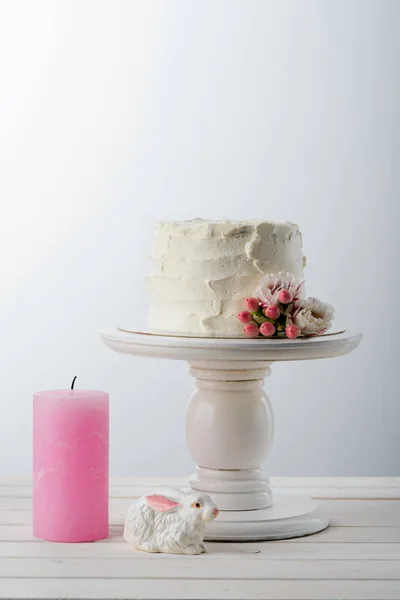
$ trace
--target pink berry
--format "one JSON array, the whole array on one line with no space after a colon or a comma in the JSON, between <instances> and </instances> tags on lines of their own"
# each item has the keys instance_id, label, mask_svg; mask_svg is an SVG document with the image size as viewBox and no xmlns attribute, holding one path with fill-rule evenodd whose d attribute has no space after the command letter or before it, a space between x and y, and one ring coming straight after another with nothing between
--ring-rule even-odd
<instances>
[{"instance_id":1,"label":"pink berry","mask_svg":"<svg viewBox=\"0 0 400 600\"><path fill-rule=\"evenodd\" d=\"M272 304L265 308L264 312L265 316L273 320L274 320L278 319L280 315L280 311L277 305Z\"/></svg>"},{"instance_id":2,"label":"pink berry","mask_svg":"<svg viewBox=\"0 0 400 600\"><path fill-rule=\"evenodd\" d=\"M282 303L283 304L288 304L293 301L293 296L291 292L289 290L283 289L279 292L278 297L278 301Z\"/></svg>"},{"instance_id":3,"label":"pink berry","mask_svg":"<svg viewBox=\"0 0 400 600\"><path fill-rule=\"evenodd\" d=\"M238 312L237 318L243 323L250 323L250 322L252 318L251 313L248 311L243 311L239 313Z\"/></svg>"},{"instance_id":4,"label":"pink berry","mask_svg":"<svg viewBox=\"0 0 400 600\"><path fill-rule=\"evenodd\" d=\"M244 304L247 310L251 311L252 312L257 310L259 306L259 301L257 298L253 297L250 297L245 299Z\"/></svg>"},{"instance_id":5,"label":"pink berry","mask_svg":"<svg viewBox=\"0 0 400 600\"><path fill-rule=\"evenodd\" d=\"M295 339L300 336L301 331L300 327L297 326L292 324L292 325L287 326L285 329L286 336L290 339Z\"/></svg>"},{"instance_id":6,"label":"pink berry","mask_svg":"<svg viewBox=\"0 0 400 600\"><path fill-rule=\"evenodd\" d=\"M257 324L253 322L248 324L243 328L243 330L244 334L249 337L257 337L259 333L259 329Z\"/></svg>"},{"instance_id":7,"label":"pink berry","mask_svg":"<svg viewBox=\"0 0 400 600\"><path fill-rule=\"evenodd\" d=\"M268 337L272 336L275 332L275 327L272 323L268 322L263 322L260 327L260 331L263 336Z\"/></svg>"}]
</instances>

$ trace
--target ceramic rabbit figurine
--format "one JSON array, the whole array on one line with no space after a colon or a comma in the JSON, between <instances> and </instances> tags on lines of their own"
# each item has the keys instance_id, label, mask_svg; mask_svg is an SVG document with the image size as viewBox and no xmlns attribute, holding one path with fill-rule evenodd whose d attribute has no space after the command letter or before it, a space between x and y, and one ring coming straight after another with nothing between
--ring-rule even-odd
<instances>
[{"instance_id":1,"label":"ceramic rabbit figurine","mask_svg":"<svg viewBox=\"0 0 400 600\"><path fill-rule=\"evenodd\" d=\"M123 537L131 545L137 549L148 552L157 552L179 554L199 554L206 551L203 541L206 522L216 518L219 511L208 494L198 493L185 494L181 489L170 488L148 496L140 498L129 507L125 520Z\"/></svg>"}]
</instances>

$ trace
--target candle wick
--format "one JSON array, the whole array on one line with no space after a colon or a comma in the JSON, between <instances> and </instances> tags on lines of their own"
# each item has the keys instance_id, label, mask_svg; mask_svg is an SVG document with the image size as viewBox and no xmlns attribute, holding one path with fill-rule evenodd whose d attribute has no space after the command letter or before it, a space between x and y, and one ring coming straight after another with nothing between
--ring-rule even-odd
<instances>
[{"instance_id":1,"label":"candle wick","mask_svg":"<svg viewBox=\"0 0 400 600\"><path fill-rule=\"evenodd\" d=\"M77 377L76 375L73 379L72 383L71 384L71 390L75 389L74 388L74 385L77 378Z\"/></svg>"}]
</instances>

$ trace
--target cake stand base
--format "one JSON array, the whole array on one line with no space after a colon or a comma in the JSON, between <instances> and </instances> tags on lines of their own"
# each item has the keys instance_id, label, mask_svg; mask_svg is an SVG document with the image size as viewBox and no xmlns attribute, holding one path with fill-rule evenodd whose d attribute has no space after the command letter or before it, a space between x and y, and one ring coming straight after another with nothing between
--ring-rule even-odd
<instances>
[{"instance_id":1,"label":"cake stand base","mask_svg":"<svg viewBox=\"0 0 400 600\"><path fill-rule=\"evenodd\" d=\"M314 534L328 527L330 519L320 508L315 500L286 491L273 491L274 502L272 506L266 509L241 511L221 511L218 518L207 525L205 539L209 541L259 541L278 540L299 537Z\"/></svg>"}]
</instances>

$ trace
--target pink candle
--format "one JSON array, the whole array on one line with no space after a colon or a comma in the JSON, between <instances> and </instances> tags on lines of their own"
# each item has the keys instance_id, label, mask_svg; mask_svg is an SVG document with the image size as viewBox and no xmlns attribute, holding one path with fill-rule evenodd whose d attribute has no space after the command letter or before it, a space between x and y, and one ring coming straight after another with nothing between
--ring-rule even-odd
<instances>
[{"instance_id":1,"label":"pink candle","mask_svg":"<svg viewBox=\"0 0 400 600\"><path fill-rule=\"evenodd\" d=\"M49 541L68 542L85 542L99 540L108 536L108 465L109 443L109 395L104 392L79 390L75 389L38 392L34 394L33 411L33 536Z\"/></svg>"}]
</instances>

